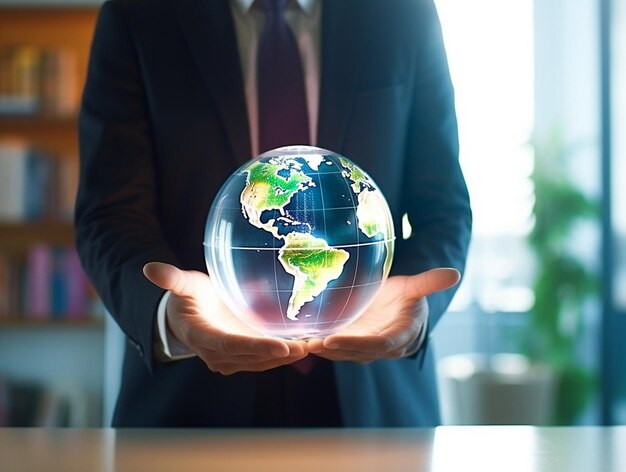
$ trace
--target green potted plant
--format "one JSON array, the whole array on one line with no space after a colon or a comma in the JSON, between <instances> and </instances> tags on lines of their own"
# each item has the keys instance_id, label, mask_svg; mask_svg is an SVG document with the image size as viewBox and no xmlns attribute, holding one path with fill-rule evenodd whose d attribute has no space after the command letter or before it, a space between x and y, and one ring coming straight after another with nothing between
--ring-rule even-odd
<instances>
[{"instance_id":1,"label":"green potted plant","mask_svg":"<svg viewBox=\"0 0 626 472\"><path fill-rule=\"evenodd\" d=\"M573 424L589 402L595 387L595 373L580 362L579 351L582 332L584 307L598 292L597 276L581 259L576 250L572 250L572 235L581 224L593 222L599 218L599 206L597 201L585 194L569 175L567 161L574 151L564 148L559 133L555 133L544 142L535 145L535 165L531 178L534 186L535 200L533 210L534 226L528 237L528 244L536 259L536 271L533 285L534 301L523 343L523 351L532 362L547 365L555 372L556 380L553 423L557 425Z\"/></svg>"},{"instance_id":2,"label":"green potted plant","mask_svg":"<svg viewBox=\"0 0 626 472\"><path fill-rule=\"evenodd\" d=\"M516 336L520 352L487 354L467 353L450 356L441 360L438 365L444 421L449 424L513 424L558 425L573 424L588 404L595 388L595 373L580 361L580 349L583 336L585 310L598 291L596 274L581 258L581 247L573 244L578 231L586 224L593 224L599 217L598 202L585 193L570 174L571 162L580 148L565 148L559 133L555 132L544 141L534 142L535 166L530 177L534 187L533 228L527 238L528 247L536 262L532 282L534 302L524 327Z\"/></svg>"}]
</instances>

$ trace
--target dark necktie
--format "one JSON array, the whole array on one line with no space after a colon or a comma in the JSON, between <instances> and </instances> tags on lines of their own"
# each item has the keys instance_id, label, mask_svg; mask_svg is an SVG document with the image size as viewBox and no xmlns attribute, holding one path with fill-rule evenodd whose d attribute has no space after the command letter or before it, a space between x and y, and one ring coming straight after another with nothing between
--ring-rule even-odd
<instances>
[{"instance_id":1,"label":"dark necktie","mask_svg":"<svg viewBox=\"0 0 626 472\"><path fill-rule=\"evenodd\" d=\"M257 75L259 118L259 149L261 153L281 146L310 144L309 129L303 69L297 45L293 35L285 20L283 12L288 0L259 0L265 15L265 24L260 38L257 61ZM315 358L309 356L291 365L302 374L308 373L315 362Z\"/></svg>"},{"instance_id":2,"label":"dark necktie","mask_svg":"<svg viewBox=\"0 0 626 472\"><path fill-rule=\"evenodd\" d=\"M302 63L294 36L285 20L283 12L288 0L258 0L265 14L265 23L259 43L257 62L257 75L259 118L259 151L264 152L279 147L289 145L310 144L307 106Z\"/></svg>"}]
</instances>

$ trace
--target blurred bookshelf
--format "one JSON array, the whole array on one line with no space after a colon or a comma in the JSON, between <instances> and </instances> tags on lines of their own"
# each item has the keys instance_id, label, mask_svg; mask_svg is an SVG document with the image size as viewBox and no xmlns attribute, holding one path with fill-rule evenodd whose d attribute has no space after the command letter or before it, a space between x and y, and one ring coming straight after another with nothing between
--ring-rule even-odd
<instances>
[{"instance_id":1,"label":"blurred bookshelf","mask_svg":"<svg viewBox=\"0 0 626 472\"><path fill-rule=\"evenodd\" d=\"M102 353L104 325L101 305L82 271L74 246L73 209L78 180L77 112L86 74L89 51L100 1L0 1L0 425L43 423L49 426L97 426L101 419ZM26 384L32 393L31 397L47 404L45 417L20 417L14 410L36 411L41 405L24 406L15 395L16 407L11 408L10 392L24 390ZM60 388L59 379L72 390ZM87 373L86 363L94 373ZM55 404L59 411L50 411Z\"/></svg>"},{"instance_id":2,"label":"blurred bookshelf","mask_svg":"<svg viewBox=\"0 0 626 472\"><path fill-rule=\"evenodd\" d=\"M75 6L42 2L40 6L0 2L0 319L30 319L33 314L37 319L55 321L68 313L67 318L92 317L91 308L95 301L73 249L72 213L78 180L77 110L87 67L89 48L97 14L97 7Z\"/></svg>"}]
</instances>

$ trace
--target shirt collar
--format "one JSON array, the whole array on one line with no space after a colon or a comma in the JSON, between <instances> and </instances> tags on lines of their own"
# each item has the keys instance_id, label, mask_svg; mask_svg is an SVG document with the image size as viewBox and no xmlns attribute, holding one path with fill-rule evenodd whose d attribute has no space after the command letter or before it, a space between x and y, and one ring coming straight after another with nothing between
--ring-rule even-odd
<instances>
[{"instance_id":1,"label":"shirt collar","mask_svg":"<svg viewBox=\"0 0 626 472\"><path fill-rule=\"evenodd\" d=\"M301 9L308 14L311 14L315 5L321 0L296 0ZM240 10L242 13L247 14L255 0L231 0Z\"/></svg>"}]
</instances>

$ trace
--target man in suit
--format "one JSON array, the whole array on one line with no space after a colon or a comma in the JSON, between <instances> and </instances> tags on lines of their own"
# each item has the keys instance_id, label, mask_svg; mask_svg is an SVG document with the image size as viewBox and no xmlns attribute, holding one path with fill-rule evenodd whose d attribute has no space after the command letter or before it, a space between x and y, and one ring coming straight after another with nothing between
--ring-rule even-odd
<instances>
[{"instance_id":1,"label":"man in suit","mask_svg":"<svg viewBox=\"0 0 626 472\"><path fill-rule=\"evenodd\" d=\"M205 270L202 243L205 221L212 199L231 171L262 150L264 122L256 53L261 47L270 0L112 0L103 5L95 33L80 117L81 176L76 211L76 240L83 264L104 302L128 338L122 382L114 419L114 426L433 426L439 421L432 354L427 347L428 335L448 306L459 273L463 270L471 224L469 200L460 167L453 95L440 29L433 0L303 0L277 1L278 7L293 35L301 56L309 142L352 158L372 176L388 199L398 235L403 217L413 226L411 234L397 240L392 274L368 310L357 322L325 340L294 341L260 336L239 322L220 301ZM316 359L308 372L298 368L311 359Z\"/></svg>"}]
</instances>

